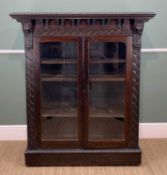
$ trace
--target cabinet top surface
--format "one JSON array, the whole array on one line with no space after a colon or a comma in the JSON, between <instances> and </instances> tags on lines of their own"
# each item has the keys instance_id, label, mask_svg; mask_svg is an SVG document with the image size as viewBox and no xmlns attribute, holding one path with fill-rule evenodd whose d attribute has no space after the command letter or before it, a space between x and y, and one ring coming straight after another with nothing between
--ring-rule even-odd
<instances>
[{"instance_id":1,"label":"cabinet top surface","mask_svg":"<svg viewBox=\"0 0 167 175\"><path fill-rule=\"evenodd\" d=\"M140 18L149 19L155 16L155 13L151 12L137 12L133 13L129 12L121 12L99 13L82 13L84 12L78 13L46 13L40 12L36 13L28 12L20 12L16 13L12 13L9 15L13 18L18 19L39 19L46 18L44 19L51 18Z\"/></svg>"}]
</instances>

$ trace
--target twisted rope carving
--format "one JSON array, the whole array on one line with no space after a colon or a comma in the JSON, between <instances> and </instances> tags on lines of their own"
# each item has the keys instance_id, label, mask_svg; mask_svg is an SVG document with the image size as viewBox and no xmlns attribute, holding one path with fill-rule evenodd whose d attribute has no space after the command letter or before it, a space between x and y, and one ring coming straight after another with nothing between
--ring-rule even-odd
<instances>
[{"instance_id":1,"label":"twisted rope carving","mask_svg":"<svg viewBox=\"0 0 167 175\"><path fill-rule=\"evenodd\" d=\"M138 20L135 24L135 27L133 35L133 42L132 44L133 48L132 65L132 73L131 71L132 77L132 86L131 106L131 117L130 121L131 125L129 126L131 130L130 135L130 145L133 147L138 147L138 140L139 122L139 97L140 79L140 59L141 41L141 36L143 28L140 26L144 26L138 24ZM141 20L140 23L141 24ZM144 24L144 21L143 22Z\"/></svg>"}]
</instances>

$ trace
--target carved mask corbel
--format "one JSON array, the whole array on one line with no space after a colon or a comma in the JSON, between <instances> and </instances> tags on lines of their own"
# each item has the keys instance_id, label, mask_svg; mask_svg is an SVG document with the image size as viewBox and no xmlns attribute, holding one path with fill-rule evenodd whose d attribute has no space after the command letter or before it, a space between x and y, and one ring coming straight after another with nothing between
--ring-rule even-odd
<instances>
[{"instance_id":1,"label":"carved mask corbel","mask_svg":"<svg viewBox=\"0 0 167 175\"><path fill-rule=\"evenodd\" d=\"M23 20L21 21L22 25L22 29L24 33L25 45L25 49L31 49L33 44L32 39L32 24L31 20Z\"/></svg>"},{"instance_id":2,"label":"carved mask corbel","mask_svg":"<svg viewBox=\"0 0 167 175\"><path fill-rule=\"evenodd\" d=\"M135 20L135 30L140 34L142 34L144 26L144 20Z\"/></svg>"}]
</instances>

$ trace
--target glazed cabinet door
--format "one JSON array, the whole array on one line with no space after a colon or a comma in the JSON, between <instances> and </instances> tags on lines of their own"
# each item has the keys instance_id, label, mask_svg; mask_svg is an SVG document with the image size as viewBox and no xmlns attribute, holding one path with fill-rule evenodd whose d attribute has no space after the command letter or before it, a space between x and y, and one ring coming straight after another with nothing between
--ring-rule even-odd
<instances>
[{"instance_id":1,"label":"glazed cabinet door","mask_svg":"<svg viewBox=\"0 0 167 175\"><path fill-rule=\"evenodd\" d=\"M130 53L131 45L131 37L114 37L95 37L87 38L85 44L85 49L86 53L85 58L85 79L86 83L85 104L86 109L85 114L85 147L100 148L125 147L128 143L129 127L128 123L129 119L129 105L128 92L130 79L129 78L130 66L129 66L131 57Z\"/></svg>"},{"instance_id":2,"label":"glazed cabinet door","mask_svg":"<svg viewBox=\"0 0 167 175\"><path fill-rule=\"evenodd\" d=\"M82 49L80 43L80 39L75 37L59 37L55 38L51 37L44 37L39 39L37 43L39 52L38 54L40 66L40 110L40 135L41 147L47 148L53 148L60 147L58 148L69 147L79 147L81 140L80 134L81 134L80 128L81 128L80 124L81 102L81 88L80 69L81 57Z\"/></svg>"}]
</instances>

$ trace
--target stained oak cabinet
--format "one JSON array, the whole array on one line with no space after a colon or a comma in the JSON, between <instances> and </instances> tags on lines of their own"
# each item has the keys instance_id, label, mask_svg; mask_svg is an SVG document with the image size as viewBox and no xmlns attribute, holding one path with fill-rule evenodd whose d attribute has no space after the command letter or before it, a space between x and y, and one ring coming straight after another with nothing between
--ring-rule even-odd
<instances>
[{"instance_id":1,"label":"stained oak cabinet","mask_svg":"<svg viewBox=\"0 0 167 175\"><path fill-rule=\"evenodd\" d=\"M144 24L144 22L154 16L154 13L143 13L135 14L131 13L115 14L50 14L34 13L36 14L14 13L11 16L21 22L25 38L26 71L27 93L27 113L28 135L28 147L25 154L26 164L31 166L54 165L136 165L140 163L141 159L141 152L138 143L139 83L141 36Z\"/></svg>"}]
</instances>

